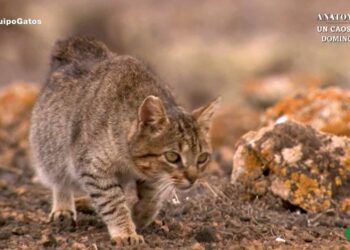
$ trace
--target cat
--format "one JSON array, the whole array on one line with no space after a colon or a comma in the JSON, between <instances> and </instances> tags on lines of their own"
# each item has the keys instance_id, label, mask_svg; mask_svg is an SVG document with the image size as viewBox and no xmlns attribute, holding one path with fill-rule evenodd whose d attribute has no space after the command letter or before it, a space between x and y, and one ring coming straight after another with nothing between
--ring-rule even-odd
<instances>
[{"instance_id":1,"label":"cat","mask_svg":"<svg viewBox=\"0 0 350 250\"><path fill-rule=\"evenodd\" d=\"M50 214L50 221L70 220L76 222L76 213L74 201L74 190L80 187L88 194L96 210L106 224L112 240L119 246L133 246L145 243L143 237L136 232L136 228L146 227L154 220L169 189L188 189L193 185L210 160L212 152L209 133L212 118L220 102L219 98L190 113L177 105L168 87L142 62L132 57L113 53L101 42L87 38L75 37L56 42L51 55L51 67L47 78L32 112L29 138L32 158L37 174L44 184L51 188L53 195L52 210ZM131 209L127 205L123 187L130 182L135 182L138 200Z\"/></svg>"}]
</instances>

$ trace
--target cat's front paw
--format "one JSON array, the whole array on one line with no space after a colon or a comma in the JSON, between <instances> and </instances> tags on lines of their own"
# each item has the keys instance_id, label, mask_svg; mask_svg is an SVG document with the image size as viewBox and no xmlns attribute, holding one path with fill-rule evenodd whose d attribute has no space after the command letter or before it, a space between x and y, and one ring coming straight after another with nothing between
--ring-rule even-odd
<instances>
[{"instance_id":1,"label":"cat's front paw","mask_svg":"<svg viewBox=\"0 0 350 250\"><path fill-rule=\"evenodd\" d=\"M73 212L69 210L55 210L57 211L52 211L49 218L51 223L56 226L61 227L59 228L75 227L76 225L75 217Z\"/></svg>"},{"instance_id":2,"label":"cat's front paw","mask_svg":"<svg viewBox=\"0 0 350 250\"><path fill-rule=\"evenodd\" d=\"M135 204L133 208L132 215L132 219L137 228L140 229L147 227L148 225L152 223L157 213L156 210L149 209L145 209L145 206L140 206L139 204Z\"/></svg>"},{"instance_id":3,"label":"cat's front paw","mask_svg":"<svg viewBox=\"0 0 350 250\"><path fill-rule=\"evenodd\" d=\"M126 235L118 235L112 236L112 241L115 245L119 247L124 246L137 246L145 243L143 236L139 235L136 233L130 235L124 234Z\"/></svg>"}]
</instances>

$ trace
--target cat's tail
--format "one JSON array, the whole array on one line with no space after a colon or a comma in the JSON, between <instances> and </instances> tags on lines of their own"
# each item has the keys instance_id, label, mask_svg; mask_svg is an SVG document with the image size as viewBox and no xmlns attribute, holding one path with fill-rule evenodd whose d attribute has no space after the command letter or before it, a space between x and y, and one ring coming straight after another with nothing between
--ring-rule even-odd
<instances>
[{"instance_id":1,"label":"cat's tail","mask_svg":"<svg viewBox=\"0 0 350 250\"><path fill-rule=\"evenodd\" d=\"M94 39L88 38L74 37L65 40L57 41L52 51L51 60L51 71L54 71L63 66L73 63L77 63L88 60L102 60L108 57L109 53L110 53L107 47L102 43Z\"/></svg>"}]
</instances>

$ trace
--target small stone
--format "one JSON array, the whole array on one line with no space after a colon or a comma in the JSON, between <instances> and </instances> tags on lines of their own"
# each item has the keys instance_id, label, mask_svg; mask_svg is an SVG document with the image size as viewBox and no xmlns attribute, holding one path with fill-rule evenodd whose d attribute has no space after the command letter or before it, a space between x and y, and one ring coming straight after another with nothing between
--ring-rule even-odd
<instances>
[{"instance_id":1,"label":"small stone","mask_svg":"<svg viewBox=\"0 0 350 250\"><path fill-rule=\"evenodd\" d=\"M197 243L194 243L191 247L192 250L204 250L205 249L200 243L196 242Z\"/></svg>"},{"instance_id":2,"label":"small stone","mask_svg":"<svg viewBox=\"0 0 350 250\"><path fill-rule=\"evenodd\" d=\"M154 219L154 224L155 224L161 227L163 225L163 221L156 219L155 221Z\"/></svg>"},{"instance_id":3,"label":"small stone","mask_svg":"<svg viewBox=\"0 0 350 250\"><path fill-rule=\"evenodd\" d=\"M86 246L84 244L76 242L75 241L72 245L72 249L75 250L81 250L86 249Z\"/></svg>"},{"instance_id":4,"label":"small stone","mask_svg":"<svg viewBox=\"0 0 350 250\"><path fill-rule=\"evenodd\" d=\"M161 225L161 229L166 232L168 233L169 231L169 227L167 225L163 225L162 227Z\"/></svg>"}]
</instances>

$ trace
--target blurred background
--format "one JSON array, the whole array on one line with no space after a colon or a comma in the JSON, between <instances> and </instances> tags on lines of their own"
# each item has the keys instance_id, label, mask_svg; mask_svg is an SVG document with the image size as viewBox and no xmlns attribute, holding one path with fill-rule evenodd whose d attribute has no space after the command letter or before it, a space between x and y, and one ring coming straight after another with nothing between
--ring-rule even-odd
<instances>
[{"instance_id":1,"label":"blurred background","mask_svg":"<svg viewBox=\"0 0 350 250\"><path fill-rule=\"evenodd\" d=\"M170 1L110 0L44 1L40 0L26 1L15 0L7 1L0 0L0 17L42 19L42 25L22 25L0 26L0 87L19 81L29 82L38 85L43 84L48 67L50 51L55 41L74 35L92 36L106 43L110 49L120 54L129 54L137 57L150 64L161 77L172 86L181 103L190 108L196 107L219 95L223 95L224 105L221 114L223 118L218 126L233 130L229 134L236 134L232 137L221 136L218 140L225 140L233 142L238 135L257 126L259 111L276 102L282 96L313 87L321 87L335 85L349 88L350 49L348 43L321 43L320 34L316 32L317 13L344 13L350 6L348 0L334 1L325 0L313 1L277 1L245 0L197 1L190 0Z\"/></svg>"}]
</instances>

